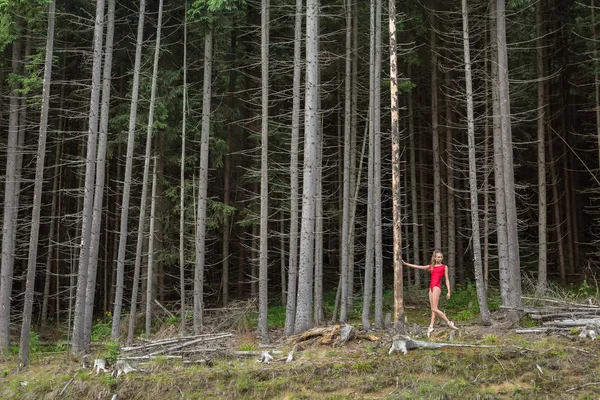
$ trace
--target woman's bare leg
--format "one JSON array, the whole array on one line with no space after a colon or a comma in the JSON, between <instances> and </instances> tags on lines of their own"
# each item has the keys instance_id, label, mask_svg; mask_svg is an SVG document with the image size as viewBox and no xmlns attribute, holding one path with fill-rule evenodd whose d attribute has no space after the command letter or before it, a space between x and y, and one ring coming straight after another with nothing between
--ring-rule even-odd
<instances>
[{"instance_id":1,"label":"woman's bare leg","mask_svg":"<svg viewBox=\"0 0 600 400\"><path fill-rule=\"evenodd\" d=\"M429 299L432 313L431 316L430 328L434 327L436 317L436 313L434 311L432 294L432 290L430 289L428 293L429 293Z\"/></svg>"},{"instance_id":2,"label":"woman's bare leg","mask_svg":"<svg viewBox=\"0 0 600 400\"><path fill-rule=\"evenodd\" d=\"M430 291L430 298L432 314L432 325L433 327L433 322L435 319L435 314L436 314L442 318L448 325L450 325L450 321L449 320L443 312L438 308L439 300L441 294L441 290L438 286L434 287L432 291Z\"/></svg>"}]
</instances>

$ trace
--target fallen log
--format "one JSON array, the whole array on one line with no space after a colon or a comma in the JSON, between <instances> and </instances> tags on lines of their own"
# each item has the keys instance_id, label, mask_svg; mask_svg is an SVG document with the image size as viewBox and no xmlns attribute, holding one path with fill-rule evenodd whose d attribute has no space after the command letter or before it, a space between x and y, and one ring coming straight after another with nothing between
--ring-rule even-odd
<instances>
[{"instance_id":1,"label":"fallen log","mask_svg":"<svg viewBox=\"0 0 600 400\"><path fill-rule=\"evenodd\" d=\"M544 326L557 327L584 327L590 325L600 327L600 318L594 318L592 319L568 319L552 321L544 322L543 323Z\"/></svg>"},{"instance_id":2,"label":"fallen log","mask_svg":"<svg viewBox=\"0 0 600 400\"><path fill-rule=\"evenodd\" d=\"M445 347L464 347L487 348L494 348L498 346L481 345L461 344L450 343L428 342L417 340L412 340L409 336L401 335L394 335L392 345L388 353L390 355L396 351L402 352L405 356L409 350L418 349L439 349Z\"/></svg>"},{"instance_id":3,"label":"fallen log","mask_svg":"<svg viewBox=\"0 0 600 400\"><path fill-rule=\"evenodd\" d=\"M585 308L596 309L600 309L600 306L595 305L591 304L589 305L577 303L572 303L560 300L549 299L545 298L539 298L523 296L520 298L527 300L539 301L551 303L556 304L562 304L568 306L580 307Z\"/></svg>"},{"instance_id":4,"label":"fallen log","mask_svg":"<svg viewBox=\"0 0 600 400\"><path fill-rule=\"evenodd\" d=\"M587 311L567 311L554 313L550 313L546 314L538 312L539 313L529 313L529 318L536 320L543 320L554 319L558 317L562 318L567 317L571 317L571 318L575 317L594 316L600 315L600 310L589 310Z\"/></svg>"},{"instance_id":5,"label":"fallen log","mask_svg":"<svg viewBox=\"0 0 600 400\"><path fill-rule=\"evenodd\" d=\"M288 337L288 341L289 341L295 344L319 337L322 337L319 341L320 344L339 346L344 344L351 339L356 331L356 329L348 324L342 325L338 325L326 327L319 327L311 329L300 334Z\"/></svg>"},{"instance_id":6,"label":"fallen log","mask_svg":"<svg viewBox=\"0 0 600 400\"><path fill-rule=\"evenodd\" d=\"M249 350L247 351L234 351L230 353L230 354L238 356L249 356L262 355L264 351L259 351ZM278 355L283 353L282 351L276 350L269 350L269 353Z\"/></svg>"}]
</instances>

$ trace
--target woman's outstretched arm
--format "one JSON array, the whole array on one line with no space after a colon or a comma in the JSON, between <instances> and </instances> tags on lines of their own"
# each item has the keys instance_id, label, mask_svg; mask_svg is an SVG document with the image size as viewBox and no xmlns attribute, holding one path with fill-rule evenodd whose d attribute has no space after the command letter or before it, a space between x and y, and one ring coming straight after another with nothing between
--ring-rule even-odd
<instances>
[{"instance_id":1,"label":"woman's outstretched arm","mask_svg":"<svg viewBox=\"0 0 600 400\"><path fill-rule=\"evenodd\" d=\"M403 264L409 267L419 269L425 270L429 269L429 267L428 265L422 266L417 265L408 263L406 261L402 260Z\"/></svg>"}]
</instances>

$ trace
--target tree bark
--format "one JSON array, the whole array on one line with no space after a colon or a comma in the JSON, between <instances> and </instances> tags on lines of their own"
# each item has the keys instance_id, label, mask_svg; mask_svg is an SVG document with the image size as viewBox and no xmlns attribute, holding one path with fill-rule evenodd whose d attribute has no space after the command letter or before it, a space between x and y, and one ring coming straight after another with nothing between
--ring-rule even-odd
<instances>
[{"instance_id":1,"label":"tree bark","mask_svg":"<svg viewBox=\"0 0 600 400\"><path fill-rule=\"evenodd\" d=\"M290 228L287 301L286 308L286 316L284 332L288 336L292 334L294 329L296 309L298 261L298 239L299 211L298 150L299 146L300 126L301 84L301 64L302 42L302 0L296 0L295 28L294 45L294 58L292 108L292 121L290 157Z\"/></svg>"},{"instance_id":2,"label":"tree bark","mask_svg":"<svg viewBox=\"0 0 600 400\"><path fill-rule=\"evenodd\" d=\"M260 205L260 240L259 263L259 304L258 331L262 343L269 343L268 328L268 220L269 219L268 182L269 175L268 170L268 146L269 124L269 34L270 18L269 14L270 10L269 0L261 0L261 43L262 107L261 152L261 172Z\"/></svg>"},{"instance_id":3,"label":"tree bark","mask_svg":"<svg viewBox=\"0 0 600 400\"><path fill-rule=\"evenodd\" d=\"M188 26L187 15L187 1L184 8L184 32L183 55L183 84L182 117L182 128L180 172L180 194L179 247L179 271L180 301L181 305L180 314L180 334L184 336L186 328L186 305L185 282L185 210L185 170L186 160L187 106L187 31ZM224 282L224 306L228 305L225 287L229 284ZM226 194L228 192L228 185L225 185ZM227 232L228 223L225 228Z\"/></svg>"},{"instance_id":4,"label":"tree bark","mask_svg":"<svg viewBox=\"0 0 600 400\"><path fill-rule=\"evenodd\" d=\"M145 13L145 0L140 0L136 46L131 97L126 156L126 163L123 190L123 195L121 207L119 241L117 264L117 271L115 296L111 336L113 339L119 337L119 331L123 299L124 283L124 269L128 229L128 224L129 208L131 193L131 183L133 159L133 153L135 145L135 135L137 116L137 109L139 97L139 85L141 70L141 62L143 39L143 33ZM133 287L137 297L137 285ZM138 281L134 277L134 282Z\"/></svg>"},{"instance_id":5,"label":"tree bark","mask_svg":"<svg viewBox=\"0 0 600 400\"><path fill-rule=\"evenodd\" d=\"M210 128L211 94L213 42L213 33L210 27L205 34L204 53L204 72L203 95L202 117L201 140L198 202L196 226L196 246L195 244L196 258L194 276L194 301L193 326L196 333L199 333L203 328L203 303L204 267L206 250L205 246L206 232L206 212L207 202L209 146Z\"/></svg>"},{"instance_id":6,"label":"tree bark","mask_svg":"<svg viewBox=\"0 0 600 400\"><path fill-rule=\"evenodd\" d=\"M537 85L537 141L538 197L538 276L536 292L541 295L545 294L547 287L547 254L548 250L547 235L547 219L546 176L545 141L545 121L547 108L545 102L546 98L545 91L545 52L544 45L545 41L543 37L544 33L544 5L542 0L538 0L536 4L536 59L538 80Z\"/></svg>"},{"instance_id":7,"label":"tree bark","mask_svg":"<svg viewBox=\"0 0 600 400\"><path fill-rule=\"evenodd\" d=\"M78 272L73 329L72 352L78 356L88 349L85 342L85 308L91 243L93 208L94 197L97 147L100 91L102 60L102 51L104 19L104 0L97 0L96 7L96 16L95 20L91 93L88 127L88 134L84 194L81 237Z\"/></svg>"},{"instance_id":8,"label":"tree bark","mask_svg":"<svg viewBox=\"0 0 600 400\"><path fill-rule=\"evenodd\" d=\"M145 330L147 336L151 335L152 319L152 306L154 293L153 292L154 254L155 228L156 219L157 187L157 155L154 156L152 179L151 204L148 249L147 272L146 297ZM162 13L162 0L159 7L159 13Z\"/></svg>"},{"instance_id":9,"label":"tree bark","mask_svg":"<svg viewBox=\"0 0 600 400\"><path fill-rule=\"evenodd\" d=\"M107 148L111 82L115 12L115 0L108 0L107 28L104 59L104 64L100 123L96 163L96 173L93 206L90 252L88 267L88 276L85 301L84 338L84 347L88 347L91 340L92 325L94 310L94 301L96 289L96 279L102 220L103 200L106 171L106 154Z\"/></svg>"},{"instance_id":10,"label":"tree bark","mask_svg":"<svg viewBox=\"0 0 600 400\"><path fill-rule=\"evenodd\" d=\"M393 238L393 256L394 278L394 316L393 321L395 330L401 332L405 330L405 321L403 295L403 283L401 221L400 182L401 177L400 156L400 139L399 124L398 91L397 50L396 39L395 0L389 0L390 69L391 111L392 166Z\"/></svg>"},{"instance_id":11,"label":"tree bark","mask_svg":"<svg viewBox=\"0 0 600 400\"><path fill-rule=\"evenodd\" d=\"M472 81L468 16L467 0L462 0L463 41L465 72L467 111L468 141L469 165L470 209L471 207L472 243L474 255L474 269L477 294L482 322L487 325L491 323L491 318L487 303L487 296L483 273L483 269L481 257L481 248L479 224L479 211L477 177L477 170L475 144L474 111Z\"/></svg>"},{"instance_id":12,"label":"tree bark","mask_svg":"<svg viewBox=\"0 0 600 400\"><path fill-rule=\"evenodd\" d=\"M142 187L140 203L140 211L138 225L138 233L137 237L133 284L127 343L132 344L135 327L136 312L138 297L138 284L140 277L140 271L142 263L142 248L144 240L145 222L146 222L147 196L150 164L152 153L152 136L154 120L157 87L161 37L162 22L163 0L159 0L157 28L154 55L149 109L144 160L144 167L142 181ZM142 293L146 288L146 291L151 290L152 285L151 281L145 280L150 287L142 288ZM146 304L146 308L152 305ZM149 254L147 258L152 258Z\"/></svg>"},{"instance_id":13,"label":"tree bark","mask_svg":"<svg viewBox=\"0 0 600 400\"><path fill-rule=\"evenodd\" d=\"M434 229L434 245L435 249L441 250L442 241L441 224L441 177L440 154L439 131L439 107L438 92L439 88L438 71L437 35L436 31L437 27L437 19L435 13L435 0L432 6L430 17L430 36L431 58L431 119L432 141L433 186L433 209Z\"/></svg>"},{"instance_id":14,"label":"tree bark","mask_svg":"<svg viewBox=\"0 0 600 400\"><path fill-rule=\"evenodd\" d=\"M28 258L27 275L19 351L19 359L21 367L29 364L30 334L36 273L38 242L40 223L42 189L44 181L44 167L48 121L48 116L50 104L50 92L54 36L55 14L56 1L54 0L49 4L48 17L48 29L47 34L42 101L40 120L40 127L38 139L38 147L36 155L36 167L32 213Z\"/></svg>"},{"instance_id":15,"label":"tree bark","mask_svg":"<svg viewBox=\"0 0 600 400\"><path fill-rule=\"evenodd\" d=\"M316 194L315 190L316 184L317 163L318 121L318 70L319 66L318 53L319 40L318 36L319 0L308 0L306 14L306 87L305 110L305 136L303 178L303 192L299 263L297 304L294 333L300 333L312 327L312 294L314 250L315 206Z\"/></svg>"}]
</instances>

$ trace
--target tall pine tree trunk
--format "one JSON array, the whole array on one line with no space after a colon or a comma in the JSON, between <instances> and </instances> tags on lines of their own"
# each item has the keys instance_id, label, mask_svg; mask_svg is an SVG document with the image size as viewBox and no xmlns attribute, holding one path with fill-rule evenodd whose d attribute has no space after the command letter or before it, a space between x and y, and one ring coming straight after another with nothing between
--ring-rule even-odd
<instances>
[{"instance_id":1,"label":"tall pine tree trunk","mask_svg":"<svg viewBox=\"0 0 600 400\"><path fill-rule=\"evenodd\" d=\"M479 224L479 212L477 174L477 166L476 162L474 116L473 96L469 32L467 0L462 0L463 41L464 53L465 74L467 109L468 142L469 164L469 179L471 218L472 232L472 243L474 255L474 270L476 283L477 297L479 304L481 318L484 324L489 325L491 318L487 303L487 296L483 273L483 269L481 255L481 246Z\"/></svg>"},{"instance_id":2,"label":"tall pine tree trunk","mask_svg":"<svg viewBox=\"0 0 600 400\"><path fill-rule=\"evenodd\" d=\"M261 23L261 52L262 92L262 109L261 150L260 228L259 276L259 306L258 331L262 343L269 343L267 313L268 315L268 221L269 217L268 186L268 145L269 123L269 13L270 10L269 0L262 0Z\"/></svg>"},{"instance_id":3,"label":"tall pine tree trunk","mask_svg":"<svg viewBox=\"0 0 600 400\"><path fill-rule=\"evenodd\" d=\"M187 92L188 90L187 83L187 1L184 8L184 33L183 56L183 76L182 125L180 173L180 200L179 241L179 260L180 280L179 284L180 288L180 301L181 305L180 316L181 320L180 324L180 334L185 336L186 324L186 303L185 280L185 187L186 144L187 102ZM226 304L225 289L224 291L224 306ZM225 189L227 194L228 187L226 184ZM227 231L227 223L225 228Z\"/></svg>"},{"instance_id":4,"label":"tall pine tree trunk","mask_svg":"<svg viewBox=\"0 0 600 400\"><path fill-rule=\"evenodd\" d=\"M546 176L545 141L545 121L547 108L545 102L546 98L545 89L545 71L544 26L544 10L542 0L538 0L536 4L536 46L537 74L538 78L537 87L537 141L538 195L538 278L536 292L541 295L545 294L547 287L547 254L548 250L547 235L547 219Z\"/></svg>"},{"instance_id":5,"label":"tall pine tree trunk","mask_svg":"<svg viewBox=\"0 0 600 400\"><path fill-rule=\"evenodd\" d=\"M318 47L319 41L318 34L319 0L308 0L306 14L306 76L304 161L303 170L303 192L299 263L297 303L294 329L295 333L302 332L312 327L312 292L313 276L314 244L316 185L317 164L318 106Z\"/></svg>"},{"instance_id":6,"label":"tall pine tree trunk","mask_svg":"<svg viewBox=\"0 0 600 400\"><path fill-rule=\"evenodd\" d=\"M437 28L437 19L435 13L435 0L432 6L430 18L431 76L431 120L432 142L433 187L433 204L434 234L434 245L435 249L441 250L442 241L441 222L441 177L440 154L439 123L439 99L438 92L439 88L438 67Z\"/></svg>"},{"instance_id":7,"label":"tall pine tree trunk","mask_svg":"<svg viewBox=\"0 0 600 400\"><path fill-rule=\"evenodd\" d=\"M290 157L290 228L289 251L286 316L284 332L287 335L291 335L294 329L296 309L298 261L298 240L299 236L298 232L299 220L299 181L298 154L300 130L301 94L301 64L302 42L302 0L296 0L294 47L293 89L292 108L292 121Z\"/></svg>"},{"instance_id":8,"label":"tall pine tree trunk","mask_svg":"<svg viewBox=\"0 0 600 400\"><path fill-rule=\"evenodd\" d=\"M146 220L147 198L148 184L150 164L152 152L152 138L154 119L157 87L161 37L162 23L163 0L159 1L157 29L154 53L153 68L149 109L144 160L144 167L142 181L142 189L140 203L140 211L138 225L138 231L136 247L135 264L133 287L131 301L131 309L129 321L128 337L127 342L128 344L132 343L135 327L136 311L138 296L138 283L141 272L140 272L142 261L142 248L144 240L144 229ZM152 286L151 282L146 281L151 288L144 288L150 291ZM151 308L151 304L146 306Z\"/></svg>"},{"instance_id":9,"label":"tall pine tree trunk","mask_svg":"<svg viewBox=\"0 0 600 400\"><path fill-rule=\"evenodd\" d=\"M94 34L93 60L91 85L90 106L88 125L88 134L83 205L82 214L82 224L78 272L73 329L72 352L78 355L83 353L87 348L84 332L85 326L85 308L91 243L96 164L99 111L102 60L104 16L104 0L97 0Z\"/></svg>"},{"instance_id":10,"label":"tall pine tree trunk","mask_svg":"<svg viewBox=\"0 0 600 400\"><path fill-rule=\"evenodd\" d=\"M205 34L204 49L204 72L203 95L201 140L198 201L196 221L196 238L195 249L196 255L193 292L194 296L193 326L196 333L200 332L203 328L203 293L206 246L206 216L207 200L208 178L208 167L210 127L211 93L213 45L213 35L212 28L208 27Z\"/></svg>"},{"instance_id":11,"label":"tall pine tree trunk","mask_svg":"<svg viewBox=\"0 0 600 400\"><path fill-rule=\"evenodd\" d=\"M88 277L85 301L84 345L87 349L91 339L92 325L94 309L94 303L96 287L96 278L102 220L103 200L106 171L106 156L108 137L108 129L110 98L113 45L115 16L115 0L108 0L107 28L105 48L100 124L97 153L96 166L96 175L94 195L91 240L91 244L88 268Z\"/></svg>"},{"instance_id":12,"label":"tall pine tree trunk","mask_svg":"<svg viewBox=\"0 0 600 400\"><path fill-rule=\"evenodd\" d=\"M146 336L151 334L153 291L154 253L156 214L157 180L157 157L155 154L153 163L152 184L151 201L150 220L148 246L147 272L146 297L145 328ZM162 2L161 0L160 12L162 11Z\"/></svg>"},{"instance_id":13,"label":"tall pine tree trunk","mask_svg":"<svg viewBox=\"0 0 600 400\"><path fill-rule=\"evenodd\" d=\"M141 70L141 62L143 39L143 33L145 13L145 0L140 0L137 35L132 88L128 132L128 137L126 155L126 162L121 209L119 240L117 267L116 286L111 337L116 339L119 335L119 331L122 307L123 303L124 279L124 270L126 251L128 228L128 221L131 192L131 186L133 159L133 153L135 145L135 136L137 117L137 109L139 98L139 86ZM132 289L137 292L137 285Z\"/></svg>"},{"instance_id":14,"label":"tall pine tree trunk","mask_svg":"<svg viewBox=\"0 0 600 400\"><path fill-rule=\"evenodd\" d=\"M518 227L514 179L513 148L512 140L508 68L508 62L505 21L505 0L497 0L497 7L496 12L497 18L496 23L498 50L498 80L500 111L501 117L502 159L504 179L504 187L506 210L506 221L508 252L508 273L509 283L506 293L509 307L519 308L521 304L521 288ZM518 319L518 313L509 313L511 319Z\"/></svg>"},{"instance_id":15,"label":"tall pine tree trunk","mask_svg":"<svg viewBox=\"0 0 600 400\"><path fill-rule=\"evenodd\" d=\"M400 151L399 114L398 99L398 83L397 56L395 0L389 0L390 69L391 111L392 166L393 238L394 294L394 314L393 323L396 331L404 331L406 326L404 313L403 286L401 219L400 184L401 180Z\"/></svg>"},{"instance_id":16,"label":"tall pine tree trunk","mask_svg":"<svg viewBox=\"0 0 600 400\"><path fill-rule=\"evenodd\" d=\"M349 258L350 246L349 242L350 234L350 209L351 187L350 183L351 179L351 168L350 168L352 128L351 124L352 118L352 39L352 0L345 0L345 7L346 26L345 77L344 134L343 166L343 170L342 229L341 260L341 276L338 291L341 297L340 302L341 302L340 321L346 321L348 312L347 302L349 289L348 284L349 280L348 276L350 272Z\"/></svg>"},{"instance_id":17,"label":"tall pine tree trunk","mask_svg":"<svg viewBox=\"0 0 600 400\"><path fill-rule=\"evenodd\" d=\"M9 116L8 137L6 153L6 167L4 197L4 207L2 231L2 248L0 278L0 355L4 355L8 350L10 342L10 317L12 290L14 261L16 218L16 210L18 209L16 187L17 156L19 119L19 98L17 92L20 86L16 82L11 85L9 105ZM12 70L13 74L19 74L21 55L21 39L17 38L13 44L12 55Z\"/></svg>"},{"instance_id":18,"label":"tall pine tree trunk","mask_svg":"<svg viewBox=\"0 0 600 400\"><path fill-rule=\"evenodd\" d=\"M44 178L44 167L48 121L48 116L50 104L50 92L54 35L56 1L54 0L49 4L48 23L43 88L38 145L36 156L36 167L32 213L32 217L29 246L27 274L26 287L22 320L21 337L19 349L19 360L21 366L26 366L29 362L30 333L36 273L39 230L40 226L41 201Z\"/></svg>"}]
</instances>

